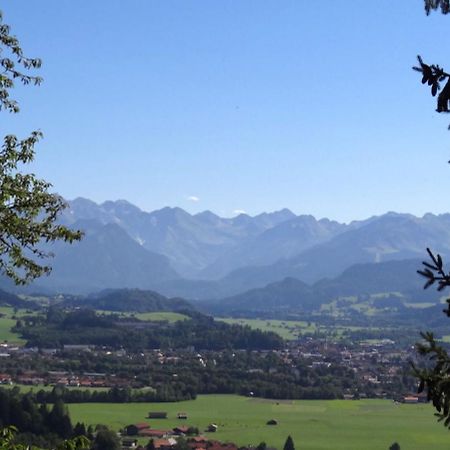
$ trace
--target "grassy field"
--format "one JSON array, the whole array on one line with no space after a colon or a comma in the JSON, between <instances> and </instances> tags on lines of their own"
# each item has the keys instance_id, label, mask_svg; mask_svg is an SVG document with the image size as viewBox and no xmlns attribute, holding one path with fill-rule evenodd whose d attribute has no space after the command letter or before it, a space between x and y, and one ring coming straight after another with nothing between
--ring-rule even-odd
<instances>
[{"instance_id":1,"label":"grassy field","mask_svg":"<svg viewBox=\"0 0 450 450\"><path fill-rule=\"evenodd\" d=\"M168 429L180 423L176 418L177 412L187 412L188 420L182 423L197 426L202 430L211 422L218 424L220 430L212 436L218 439L232 441L239 445L256 444L264 440L268 445L281 449L287 436L291 434L298 450L387 450L394 441L398 442L403 450L448 450L450 446L450 432L435 420L431 406L422 404L418 405L398 405L389 400L331 401L312 400L306 401L278 401L259 399L252 399L231 395L198 396L197 400L176 403L88 404L71 404L69 408L73 422L82 421L93 424L102 423L118 429L128 424L145 421L149 411L168 411L168 419L152 420L147 422L155 429ZM273 418L279 422L277 426L267 426L266 421Z\"/></svg>"},{"instance_id":2,"label":"grassy field","mask_svg":"<svg viewBox=\"0 0 450 450\"><path fill-rule=\"evenodd\" d=\"M166 321L170 323L174 323L182 320L186 320L190 318L186 315L174 312L148 312L144 313L124 312L118 312L106 310L97 310L98 313L105 314L116 314L122 317L134 317L140 320L147 321Z\"/></svg>"},{"instance_id":3,"label":"grassy field","mask_svg":"<svg viewBox=\"0 0 450 450\"><path fill-rule=\"evenodd\" d=\"M254 329L258 329L264 331L271 331L276 333L285 339L291 340L297 338L299 334L306 333L312 333L318 330L317 326L313 323L309 323L305 321L290 321L272 320L250 319L219 318L218 318L215 319L231 324L247 325Z\"/></svg>"},{"instance_id":4,"label":"grassy field","mask_svg":"<svg viewBox=\"0 0 450 450\"><path fill-rule=\"evenodd\" d=\"M233 318L215 318L218 320L231 324L247 325L254 329L258 329L264 331L271 331L278 334L283 338L289 340L296 339L300 334L319 332L325 332L328 334L335 334L338 338L342 336L345 331L376 330L380 330L377 328L371 328L356 326L325 326L316 324L312 322L301 321L277 320L272 320Z\"/></svg>"},{"instance_id":5,"label":"grassy field","mask_svg":"<svg viewBox=\"0 0 450 450\"><path fill-rule=\"evenodd\" d=\"M178 313L174 312L150 312L146 313L135 313L134 316L140 320L149 321L166 321L170 323L174 323L183 320L189 319L189 317L183 314Z\"/></svg>"},{"instance_id":6,"label":"grassy field","mask_svg":"<svg viewBox=\"0 0 450 450\"><path fill-rule=\"evenodd\" d=\"M15 325L16 321L13 319L1 317L0 320L0 342L4 342L6 341L11 344L23 344L24 342L19 336L11 331L11 328Z\"/></svg>"},{"instance_id":7,"label":"grassy field","mask_svg":"<svg viewBox=\"0 0 450 450\"><path fill-rule=\"evenodd\" d=\"M16 314L14 314L14 308L5 306L0 306L0 315L3 315L0 318L0 343L6 341L11 344L24 344L25 341L23 340L16 334L11 331L11 328L15 326L17 320L12 318L13 316L20 317L26 315L33 315L33 312L28 313L23 309L17 310Z\"/></svg>"}]
</instances>

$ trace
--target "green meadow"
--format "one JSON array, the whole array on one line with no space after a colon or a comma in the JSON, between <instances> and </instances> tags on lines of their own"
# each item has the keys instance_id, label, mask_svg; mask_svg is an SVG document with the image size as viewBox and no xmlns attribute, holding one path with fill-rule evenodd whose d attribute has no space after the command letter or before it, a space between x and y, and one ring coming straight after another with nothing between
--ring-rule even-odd
<instances>
[{"instance_id":1,"label":"green meadow","mask_svg":"<svg viewBox=\"0 0 450 450\"><path fill-rule=\"evenodd\" d=\"M190 318L188 316L180 313L172 312L167 312L163 311L159 312L146 312L142 313L128 312L119 312L107 310L95 310L99 313L104 314L115 314L121 317L133 317L145 321L163 321L171 323L177 322L181 320L186 320Z\"/></svg>"},{"instance_id":2,"label":"green meadow","mask_svg":"<svg viewBox=\"0 0 450 450\"><path fill-rule=\"evenodd\" d=\"M28 313L23 309L16 310L16 312L14 315L14 308L7 306L0 306L0 343L6 341L11 344L23 344L26 342L18 336L18 334L12 332L11 328L15 326L17 320L12 318L13 316L17 318L26 315L33 315L34 312Z\"/></svg>"},{"instance_id":3,"label":"green meadow","mask_svg":"<svg viewBox=\"0 0 450 450\"><path fill-rule=\"evenodd\" d=\"M189 319L189 317L183 314L174 312L148 312L146 313L135 313L134 316L139 319L145 321L166 321L170 323L174 323L183 320Z\"/></svg>"},{"instance_id":4,"label":"green meadow","mask_svg":"<svg viewBox=\"0 0 450 450\"><path fill-rule=\"evenodd\" d=\"M215 318L218 320L231 324L246 325L253 329L257 329L263 331L269 331L279 334L283 339L290 340L296 339L302 334L318 332L323 332L334 335L338 338L342 337L342 336L345 331L352 331L367 330L367 327L353 326L326 326L317 324L312 322L289 320L256 319L238 318ZM376 330L373 327L368 329Z\"/></svg>"},{"instance_id":5,"label":"green meadow","mask_svg":"<svg viewBox=\"0 0 450 450\"><path fill-rule=\"evenodd\" d=\"M388 400L359 400L354 401L330 400L281 401L249 398L232 395L201 395L195 400L175 403L87 404L74 404L68 405L73 423L80 421L92 424L103 423L117 430L128 424L146 421L148 411L166 411L169 419L147 420L151 427L157 429L166 429L181 423L198 427L203 431L209 423L216 423L219 427L217 432L208 436L225 441L232 441L240 445L257 444L264 440L268 445L281 449L287 436L292 435L297 450L387 450L393 442L398 442L403 450L448 450L450 446L450 432L435 420L431 406L424 404L409 405L397 404ZM189 420L181 421L176 419L177 412L186 412ZM276 419L279 423L273 426L265 425L269 419Z\"/></svg>"},{"instance_id":6,"label":"green meadow","mask_svg":"<svg viewBox=\"0 0 450 450\"><path fill-rule=\"evenodd\" d=\"M258 329L264 331L271 331L277 333L283 338L289 340L296 339L301 333L312 333L320 329L313 323L309 323L305 321L292 321L253 319L240 319L228 318L215 318L218 320L231 324L247 325L253 329Z\"/></svg>"},{"instance_id":7,"label":"green meadow","mask_svg":"<svg viewBox=\"0 0 450 450\"><path fill-rule=\"evenodd\" d=\"M7 342L11 344L23 344L24 342L17 334L12 332L11 329L16 323L16 320L2 317L0 320L0 342Z\"/></svg>"}]
</instances>

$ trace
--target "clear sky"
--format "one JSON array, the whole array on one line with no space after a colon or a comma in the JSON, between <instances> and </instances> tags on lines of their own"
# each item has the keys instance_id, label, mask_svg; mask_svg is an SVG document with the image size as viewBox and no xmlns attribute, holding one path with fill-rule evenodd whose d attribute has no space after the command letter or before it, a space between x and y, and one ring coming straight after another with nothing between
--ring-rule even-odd
<instances>
[{"instance_id":1,"label":"clear sky","mask_svg":"<svg viewBox=\"0 0 450 450\"><path fill-rule=\"evenodd\" d=\"M236 209L253 214L287 207L296 212L348 221L392 210L417 214L450 211L450 131L446 131L450 118L437 114L428 88L421 86L419 75L411 70L417 54L450 70L450 18L437 14L426 17L422 0L335 1L270 0L158 0L4 0L1 5L5 20L20 39L26 54L43 58L43 86L15 89L22 108L20 115L10 116L2 112L1 135L14 132L22 136L34 129L41 129L46 137L38 147L34 172L52 182L55 190L67 198L86 197L97 201L125 199L148 211L166 206L179 206L193 213L207 209L229 217Z\"/></svg>"}]
</instances>

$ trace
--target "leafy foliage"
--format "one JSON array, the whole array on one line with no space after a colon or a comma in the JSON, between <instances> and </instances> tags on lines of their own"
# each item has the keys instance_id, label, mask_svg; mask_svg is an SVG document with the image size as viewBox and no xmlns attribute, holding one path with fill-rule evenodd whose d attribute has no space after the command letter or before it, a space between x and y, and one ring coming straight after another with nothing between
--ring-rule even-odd
<instances>
[{"instance_id":1,"label":"leafy foliage","mask_svg":"<svg viewBox=\"0 0 450 450\"><path fill-rule=\"evenodd\" d=\"M444 71L445 70L436 64L429 65L424 63L420 55L418 57L419 66L414 66L413 70L420 72L422 75L422 84L426 84L431 87L431 93L434 98L439 91L437 102L437 112L450 112L449 108L450 94L450 75ZM450 0L425 0L425 10L428 16L432 10L439 10L444 14L448 14L450 11ZM441 90L441 83L447 79L447 82Z\"/></svg>"},{"instance_id":2,"label":"leafy foliage","mask_svg":"<svg viewBox=\"0 0 450 450\"><path fill-rule=\"evenodd\" d=\"M25 444L15 443L15 438L18 430L15 426L11 426L0 429L0 450L39 450L39 448L35 446ZM90 448L90 443L89 439L85 436L77 436L72 439L66 440L62 442L56 446L55 450L85 450Z\"/></svg>"},{"instance_id":3,"label":"leafy foliage","mask_svg":"<svg viewBox=\"0 0 450 450\"><path fill-rule=\"evenodd\" d=\"M420 333L424 341L415 345L420 356L428 357L433 363L433 367L419 368L413 364L414 373L420 382L418 392L422 392L426 387L428 400L431 400L437 412L436 415L439 421L443 421L445 426L450 427L450 358L446 350L436 342L432 332ZM424 268L418 271L419 274L426 278L425 289L437 283L437 287L438 291L442 291L445 287L450 286L450 273L445 271L442 258L439 254L435 255L429 248L427 251L431 261L423 261ZM450 318L450 299L447 299L448 306L443 312Z\"/></svg>"},{"instance_id":4,"label":"leafy foliage","mask_svg":"<svg viewBox=\"0 0 450 450\"><path fill-rule=\"evenodd\" d=\"M419 355L428 357L431 363L431 367L419 368L413 364L414 375L419 379L419 393L427 389L427 398L432 401L439 421L443 421L444 425L450 428L450 358L446 350L436 342L432 332L420 333L424 341L416 344ZM450 75L437 65L428 65L423 62L422 58L418 56L420 67L412 67L422 74L422 83L431 86L431 93L434 97L440 91L437 102L437 112L449 112L450 90ZM427 250L430 260L423 262L423 269L416 271L426 279L425 289L437 283L437 290L441 291L450 285L450 272L446 272L442 258L439 254L434 254L428 247ZM425 0L425 8L427 15L433 10L439 10L444 14L450 13L450 0ZM443 312L450 318L450 299L447 299L447 308ZM446 85L441 89L440 83L447 79Z\"/></svg>"},{"instance_id":5,"label":"leafy foliage","mask_svg":"<svg viewBox=\"0 0 450 450\"><path fill-rule=\"evenodd\" d=\"M440 90L437 102L437 107L436 111L440 113L443 112L449 112L450 90L450 75L444 71L445 70L438 65L429 65L424 63L420 55L417 55L420 66L414 66L413 70L420 72L422 75L422 84L426 84L431 87L431 93L434 98ZM441 90L441 82L445 81L447 79L445 86Z\"/></svg>"},{"instance_id":6,"label":"leafy foliage","mask_svg":"<svg viewBox=\"0 0 450 450\"><path fill-rule=\"evenodd\" d=\"M52 409L48 410L46 404L38 404L30 394L20 395L16 389L9 391L3 389L0 393L0 423L4 428L0 428L0 450L37 450L43 446L46 447L50 446L56 450L80 450L90 448L90 441L86 436L86 431L82 434L73 431L68 412L61 400L57 400ZM30 445L36 438L43 444L37 446ZM77 424L78 430L85 429L84 425ZM28 434L22 436L23 431ZM61 438L70 438L63 441ZM59 437L55 442L55 436Z\"/></svg>"},{"instance_id":7,"label":"leafy foliage","mask_svg":"<svg viewBox=\"0 0 450 450\"><path fill-rule=\"evenodd\" d=\"M43 137L41 131L34 131L26 138L20 139L13 135L5 136L0 151L0 270L18 284L23 284L50 271L50 266L41 264L41 260L50 256L50 253L43 251L39 243L61 240L70 242L81 239L81 233L55 223L58 213L65 208L65 203L58 195L50 193L51 184L44 180L38 178L32 173L22 173L22 166L32 162L35 155L34 145ZM37 58L29 58L25 56L17 38L10 33L10 27L4 23L2 14L0 11L0 66L4 69L0 75L0 109L13 113L19 113L19 105L10 95L10 91L14 88L16 79L24 85L39 85L43 79L32 71L41 67L41 60Z\"/></svg>"},{"instance_id":8,"label":"leafy foliage","mask_svg":"<svg viewBox=\"0 0 450 450\"><path fill-rule=\"evenodd\" d=\"M436 283L438 284L437 290L442 291L445 287L450 286L450 272L446 273L443 266L443 261L441 255L438 254L434 255L432 251L427 247L427 252L430 258L431 262L423 261L424 268L420 270L416 272L426 278L426 282L424 286L424 290ZM450 299L447 299L448 307L444 312L450 317Z\"/></svg>"},{"instance_id":9,"label":"leafy foliage","mask_svg":"<svg viewBox=\"0 0 450 450\"><path fill-rule=\"evenodd\" d=\"M100 429L97 433L94 441L93 450L120 450L121 448L120 440L115 432L112 431L105 428L106 429Z\"/></svg>"}]
</instances>

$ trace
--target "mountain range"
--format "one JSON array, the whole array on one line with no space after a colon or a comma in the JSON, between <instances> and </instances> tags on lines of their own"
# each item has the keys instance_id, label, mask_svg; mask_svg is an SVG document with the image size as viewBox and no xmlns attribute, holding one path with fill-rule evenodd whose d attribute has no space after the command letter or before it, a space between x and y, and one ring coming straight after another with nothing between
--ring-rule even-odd
<instances>
[{"instance_id":1,"label":"mountain range","mask_svg":"<svg viewBox=\"0 0 450 450\"><path fill-rule=\"evenodd\" d=\"M228 298L290 278L315 286L321 279L341 277L351 266L368 264L376 266L378 271L390 270L380 262L418 260L424 258L426 246L444 255L450 254L450 214L437 215L427 214L421 217L393 212L346 224L327 219L318 220L309 215L296 215L287 209L253 216L241 214L233 218L223 218L209 211L192 215L180 208L165 208L151 212L146 212L124 200L106 202L98 204L90 200L79 198L69 202L60 219L60 223L85 231L85 236L81 242L70 245L58 243L49 248L57 255L51 262L53 270L51 275L38 280L26 289L33 291L84 294L111 288L153 289L167 296L194 299ZM0 285L7 290L10 286L6 281ZM410 275L414 279L415 265Z\"/></svg>"},{"instance_id":2,"label":"mountain range","mask_svg":"<svg viewBox=\"0 0 450 450\"><path fill-rule=\"evenodd\" d=\"M424 302L439 303L440 294L433 290L423 290L424 279L415 275L416 268L420 267L421 260L411 260L391 261L379 263L356 264L347 269L340 275L332 279L323 279L313 284L309 285L295 278L288 277L282 280L232 296L206 302L203 307L212 313L227 314L264 312L303 311L320 310L320 305L342 297L358 296L363 297L373 294L390 293L401 294L404 299L411 303Z\"/></svg>"}]
</instances>

